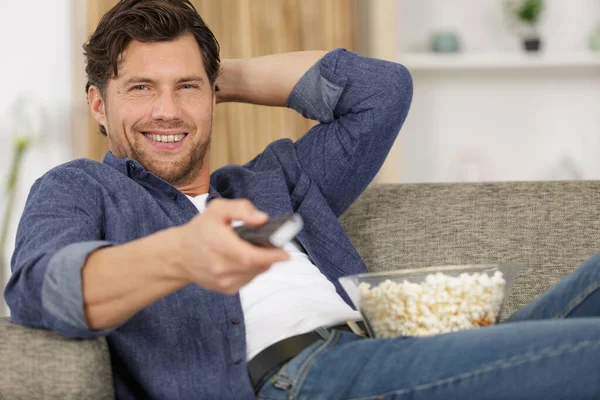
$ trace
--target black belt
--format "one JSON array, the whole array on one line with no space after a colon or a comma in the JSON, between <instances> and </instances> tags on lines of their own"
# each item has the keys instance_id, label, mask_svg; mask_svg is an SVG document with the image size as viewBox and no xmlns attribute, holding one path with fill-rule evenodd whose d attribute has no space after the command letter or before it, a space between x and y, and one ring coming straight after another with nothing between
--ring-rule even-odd
<instances>
[{"instance_id":1,"label":"black belt","mask_svg":"<svg viewBox=\"0 0 600 400\"><path fill-rule=\"evenodd\" d=\"M317 332L313 331L307 333L290 337L280 341L266 348L248 362L247 366L249 377L255 392L258 392L270 374L300 353L318 340L323 338ZM328 330L339 330L353 332L347 324L330 327ZM361 321L356 321L359 328L366 332L365 328Z\"/></svg>"}]
</instances>

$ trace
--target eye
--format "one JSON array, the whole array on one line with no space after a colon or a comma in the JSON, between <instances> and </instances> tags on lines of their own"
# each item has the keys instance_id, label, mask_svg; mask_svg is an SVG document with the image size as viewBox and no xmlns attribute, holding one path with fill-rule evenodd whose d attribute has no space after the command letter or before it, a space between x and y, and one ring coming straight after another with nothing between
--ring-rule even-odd
<instances>
[{"instance_id":1,"label":"eye","mask_svg":"<svg viewBox=\"0 0 600 400\"><path fill-rule=\"evenodd\" d=\"M137 85L133 87L132 90L139 91L143 91L148 89L149 88L145 85Z\"/></svg>"},{"instance_id":2,"label":"eye","mask_svg":"<svg viewBox=\"0 0 600 400\"><path fill-rule=\"evenodd\" d=\"M194 89L198 87L197 85L191 84L182 84L181 87L183 89Z\"/></svg>"}]
</instances>

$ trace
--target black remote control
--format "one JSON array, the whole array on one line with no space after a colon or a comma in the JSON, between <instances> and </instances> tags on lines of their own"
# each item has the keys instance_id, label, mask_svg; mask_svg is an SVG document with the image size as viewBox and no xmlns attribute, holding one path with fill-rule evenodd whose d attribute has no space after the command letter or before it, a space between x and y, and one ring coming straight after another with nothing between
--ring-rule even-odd
<instances>
[{"instance_id":1,"label":"black remote control","mask_svg":"<svg viewBox=\"0 0 600 400\"><path fill-rule=\"evenodd\" d=\"M303 220L299 214L287 214L276 216L269 219L265 224L258 226L252 226L244 225L234 228L237 234L243 239L255 245L266 247L281 247L294 238L301 230L303 226Z\"/></svg>"}]
</instances>

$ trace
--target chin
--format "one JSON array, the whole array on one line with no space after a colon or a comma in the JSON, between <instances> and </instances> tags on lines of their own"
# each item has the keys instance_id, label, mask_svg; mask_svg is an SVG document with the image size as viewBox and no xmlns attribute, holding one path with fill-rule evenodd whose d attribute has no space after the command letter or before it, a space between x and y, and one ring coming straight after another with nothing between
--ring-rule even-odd
<instances>
[{"instance_id":1,"label":"chin","mask_svg":"<svg viewBox=\"0 0 600 400\"><path fill-rule=\"evenodd\" d=\"M147 170L163 180L174 186L185 184L193 178L194 172L197 169L189 165L183 166L170 166L168 167L163 165L161 166L149 166Z\"/></svg>"},{"instance_id":2,"label":"chin","mask_svg":"<svg viewBox=\"0 0 600 400\"><path fill-rule=\"evenodd\" d=\"M176 169L168 168L151 168L147 171L151 172L158 177L172 184L182 179L185 175L184 171Z\"/></svg>"}]
</instances>

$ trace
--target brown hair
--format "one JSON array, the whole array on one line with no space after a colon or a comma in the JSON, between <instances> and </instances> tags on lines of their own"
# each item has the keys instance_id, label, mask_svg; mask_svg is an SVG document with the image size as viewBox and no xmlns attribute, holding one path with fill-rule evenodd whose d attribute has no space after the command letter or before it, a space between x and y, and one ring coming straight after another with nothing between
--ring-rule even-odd
<instances>
[{"instance_id":1,"label":"brown hair","mask_svg":"<svg viewBox=\"0 0 600 400\"><path fill-rule=\"evenodd\" d=\"M214 83L218 75L220 63L219 50L219 45L215 37L189 0L121 0L103 16L94 32L83 46L86 63L86 72L88 79L86 86L86 93L91 85L98 88L104 97L107 82L118 75L118 70L121 54L131 40L143 42L171 41L186 33L192 33L200 48L203 59L203 63L210 83ZM102 134L106 135L106 129L101 124L100 129Z\"/></svg>"}]
</instances>

